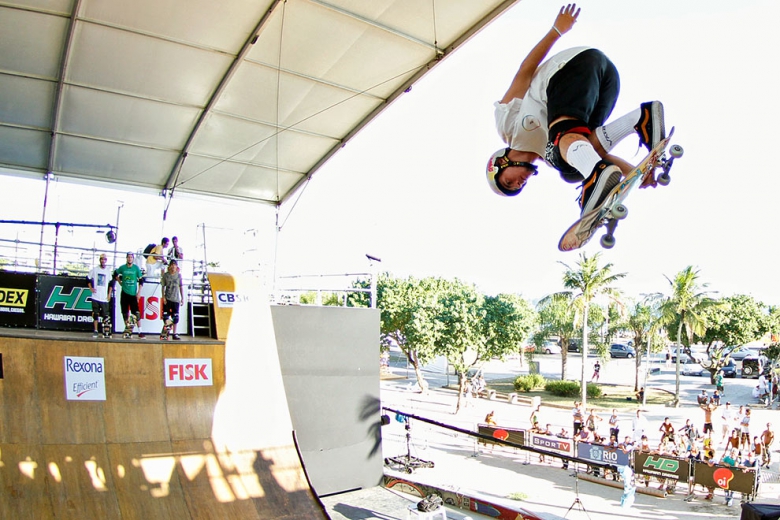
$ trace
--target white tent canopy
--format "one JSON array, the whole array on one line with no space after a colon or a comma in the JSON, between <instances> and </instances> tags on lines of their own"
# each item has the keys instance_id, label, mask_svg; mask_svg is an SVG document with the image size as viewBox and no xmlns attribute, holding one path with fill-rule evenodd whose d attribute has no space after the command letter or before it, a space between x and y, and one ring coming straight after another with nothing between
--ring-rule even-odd
<instances>
[{"instance_id":1,"label":"white tent canopy","mask_svg":"<svg viewBox=\"0 0 780 520\"><path fill-rule=\"evenodd\" d=\"M170 195L176 190L280 204L348 140L439 61L518 0L109 0L8 0L0 3L0 166L14 170L157 189Z\"/></svg>"}]
</instances>

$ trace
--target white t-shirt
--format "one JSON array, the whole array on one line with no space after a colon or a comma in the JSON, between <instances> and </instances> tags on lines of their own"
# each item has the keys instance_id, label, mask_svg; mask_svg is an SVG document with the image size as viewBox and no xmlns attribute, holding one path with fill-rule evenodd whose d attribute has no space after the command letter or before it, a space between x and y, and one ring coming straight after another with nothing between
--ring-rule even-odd
<instances>
[{"instance_id":1,"label":"white t-shirt","mask_svg":"<svg viewBox=\"0 0 780 520\"><path fill-rule=\"evenodd\" d=\"M92 297L93 300L101 302L108 302L108 287L111 280L111 269L107 267L103 268L96 266L90 270L88 278L92 281L92 286L94 290Z\"/></svg>"},{"instance_id":2,"label":"white t-shirt","mask_svg":"<svg viewBox=\"0 0 780 520\"><path fill-rule=\"evenodd\" d=\"M505 104L494 102L494 113L497 130L503 141L511 148L518 151L532 152L544 158L548 137L547 88L551 77L575 56L584 51L590 47L577 47L562 51L552 56L538 67L532 79L528 90L524 98L516 98Z\"/></svg>"}]
</instances>

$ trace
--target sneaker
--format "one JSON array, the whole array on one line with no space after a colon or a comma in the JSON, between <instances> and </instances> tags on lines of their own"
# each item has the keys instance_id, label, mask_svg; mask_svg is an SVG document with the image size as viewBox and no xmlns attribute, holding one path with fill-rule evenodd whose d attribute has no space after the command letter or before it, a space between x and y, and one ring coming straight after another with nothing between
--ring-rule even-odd
<instances>
[{"instance_id":1,"label":"sneaker","mask_svg":"<svg viewBox=\"0 0 780 520\"><path fill-rule=\"evenodd\" d=\"M581 207L581 216L596 208L603 202L614 187L618 185L622 177L622 173L617 166L606 161L599 161L591 174L583 183L581 187L582 189L579 200Z\"/></svg>"},{"instance_id":2,"label":"sneaker","mask_svg":"<svg viewBox=\"0 0 780 520\"><path fill-rule=\"evenodd\" d=\"M139 339L143 339L145 338L145 334L141 333L139 333L138 336Z\"/></svg>"},{"instance_id":3,"label":"sneaker","mask_svg":"<svg viewBox=\"0 0 780 520\"><path fill-rule=\"evenodd\" d=\"M97 338L99 337L98 332L94 331L96 332L93 332L92 336L93 338Z\"/></svg>"},{"instance_id":4,"label":"sneaker","mask_svg":"<svg viewBox=\"0 0 780 520\"><path fill-rule=\"evenodd\" d=\"M665 138L664 112L662 103L659 101L652 101L641 104L641 115L639 121L634 128L638 134L641 146L645 146L649 152L662 140Z\"/></svg>"},{"instance_id":5,"label":"sneaker","mask_svg":"<svg viewBox=\"0 0 780 520\"><path fill-rule=\"evenodd\" d=\"M173 340L181 340L181 337L179 335L175 334L172 336Z\"/></svg>"}]
</instances>

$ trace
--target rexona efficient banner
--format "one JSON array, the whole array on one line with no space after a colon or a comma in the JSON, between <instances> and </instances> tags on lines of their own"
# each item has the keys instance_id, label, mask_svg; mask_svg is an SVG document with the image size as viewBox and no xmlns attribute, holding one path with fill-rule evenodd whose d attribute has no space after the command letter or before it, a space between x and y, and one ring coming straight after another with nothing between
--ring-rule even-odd
<instances>
[{"instance_id":1,"label":"rexona efficient banner","mask_svg":"<svg viewBox=\"0 0 780 520\"><path fill-rule=\"evenodd\" d=\"M64 363L66 400L94 401L106 401L104 362L104 358L86 357L80 357L64 356Z\"/></svg>"},{"instance_id":2,"label":"rexona efficient banner","mask_svg":"<svg viewBox=\"0 0 780 520\"><path fill-rule=\"evenodd\" d=\"M183 359L164 359L165 387L204 386L213 386L212 367L212 359L208 358L187 358Z\"/></svg>"}]
</instances>

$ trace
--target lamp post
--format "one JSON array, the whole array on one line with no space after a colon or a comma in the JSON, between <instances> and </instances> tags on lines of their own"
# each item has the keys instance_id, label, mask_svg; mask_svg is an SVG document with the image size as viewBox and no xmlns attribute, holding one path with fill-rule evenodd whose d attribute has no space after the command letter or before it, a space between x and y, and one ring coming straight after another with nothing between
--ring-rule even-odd
<instances>
[{"instance_id":1,"label":"lamp post","mask_svg":"<svg viewBox=\"0 0 780 520\"><path fill-rule=\"evenodd\" d=\"M118 234L120 219L121 210L124 206L124 202L118 200L117 214L116 223L116 228L117 236L114 242L113 263L113 267L117 267L117 263Z\"/></svg>"},{"instance_id":2,"label":"lamp post","mask_svg":"<svg viewBox=\"0 0 780 520\"><path fill-rule=\"evenodd\" d=\"M366 256L370 263L371 271L371 297L370 308L376 308L377 298L377 278L376 267L375 263L381 263L381 259L377 257L366 254Z\"/></svg>"}]
</instances>

